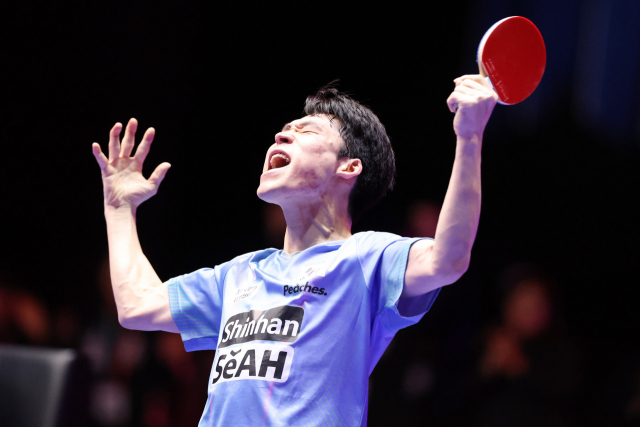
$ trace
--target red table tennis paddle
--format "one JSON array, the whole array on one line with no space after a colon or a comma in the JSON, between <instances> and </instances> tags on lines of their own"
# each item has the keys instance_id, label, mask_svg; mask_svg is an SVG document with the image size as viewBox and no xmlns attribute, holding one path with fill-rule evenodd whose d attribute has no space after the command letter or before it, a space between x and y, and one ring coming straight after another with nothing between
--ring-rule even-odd
<instances>
[{"instance_id":1,"label":"red table tennis paddle","mask_svg":"<svg viewBox=\"0 0 640 427\"><path fill-rule=\"evenodd\" d=\"M546 62L546 51L543 38L535 25L525 17L515 16L503 19L494 24L483 36L478 49L477 58L480 74L488 79L499 98L499 103L506 105L516 104L527 98L537 87L544 73Z\"/></svg>"}]
</instances>

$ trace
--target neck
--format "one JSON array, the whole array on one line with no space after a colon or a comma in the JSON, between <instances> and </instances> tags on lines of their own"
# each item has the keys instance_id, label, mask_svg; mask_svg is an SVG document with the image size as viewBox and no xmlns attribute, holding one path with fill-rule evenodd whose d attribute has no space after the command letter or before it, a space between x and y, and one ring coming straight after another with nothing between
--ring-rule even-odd
<instances>
[{"instance_id":1,"label":"neck","mask_svg":"<svg viewBox=\"0 0 640 427\"><path fill-rule=\"evenodd\" d=\"M346 206L340 206L323 200L312 203L299 204L289 207L283 207L287 227L284 242L284 252L291 253L304 250L315 245L330 241L343 240L348 239L351 235L351 223Z\"/></svg>"}]
</instances>

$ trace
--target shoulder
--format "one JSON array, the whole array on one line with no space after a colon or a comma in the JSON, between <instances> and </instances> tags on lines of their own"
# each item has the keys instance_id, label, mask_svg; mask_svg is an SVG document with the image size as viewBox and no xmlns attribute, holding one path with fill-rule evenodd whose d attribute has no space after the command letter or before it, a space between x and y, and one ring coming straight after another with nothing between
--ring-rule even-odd
<instances>
[{"instance_id":1,"label":"shoulder","mask_svg":"<svg viewBox=\"0 0 640 427\"><path fill-rule=\"evenodd\" d=\"M354 234L353 237L355 248L360 265L365 272L371 270L372 272L383 258L388 258L406 245L402 242L409 242L412 240L392 233L368 231Z\"/></svg>"},{"instance_id":2,"label":"shoulder","mask_svg":"<svg viewBox=\"0 0 640 427\"><path fill-rule=\"evenodd\" d=\"M353 234L352 238L359 242L369 241L373 240L394 241L404 239L403 237L392 233L387 232L371 231L363 231L365 232L360 232Z\"/></svg>"}]
</instances>

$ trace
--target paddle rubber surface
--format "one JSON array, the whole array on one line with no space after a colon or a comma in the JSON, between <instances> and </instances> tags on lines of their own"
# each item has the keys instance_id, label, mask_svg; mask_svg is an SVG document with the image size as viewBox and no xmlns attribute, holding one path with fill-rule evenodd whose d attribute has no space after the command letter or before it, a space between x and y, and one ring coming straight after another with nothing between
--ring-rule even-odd
<instances>
[{"instance_id":1,"label":"paddle rubber surface","mask_svg":"<svg viewBox=\"0 0 640 427\"><path fill-rule=\"evenodd\" d=\"M546 62L546 51L543 38L536 26L530 21L524 17L516 16L503 19L495 24L485 33L478 50L478 62L481 74L489 78L502 104L516 104L527 98L537 87L544 73Z\"/></svg>"}]
</instances>

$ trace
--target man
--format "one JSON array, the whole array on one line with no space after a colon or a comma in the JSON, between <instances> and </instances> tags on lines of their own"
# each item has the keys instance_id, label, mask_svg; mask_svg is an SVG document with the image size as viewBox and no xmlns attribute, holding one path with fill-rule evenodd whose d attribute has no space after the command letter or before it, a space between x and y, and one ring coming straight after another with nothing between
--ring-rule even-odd
<instances>
[{"instance_id":1,"label":"man","mask_svg":"<svg viewBox=\"0 0 640 427\"><path fill-rule=\"evenodd\" d=\"M288 123L275 137L275 142L268 150L257 194L261 199L281 206L287 223L283 250L268 249L242 255L224 264L161 282L143 253L137 237L135 220L136 206L155 194L170 165L162 162L147 181L140 172L154 136L152 127L146 131L135 155L131 158L137 122L131 118L120 144L121 124L117 123L110 132L108 160L95 142L92 149L102 171L112 281L120 323L126 328L180 333L187 350L217 349L208 387L208 399L200 426L314 426L327 425L366 426L368 377L397 330L417 322L433 303L441 287L455 282L467 269L480 215L480 155L483 131L498 97L479 74L456 78L454 90L447 102L451 112L457 110L454 120L457 143L454 167L434 239L409 239L386 233L367 232L351 235L351 222L378 201L392 185L395 169L395 159L385 129L372 111L333 88L324 88L305 102L305 117Z\"/></svg>"}]
</instances>

